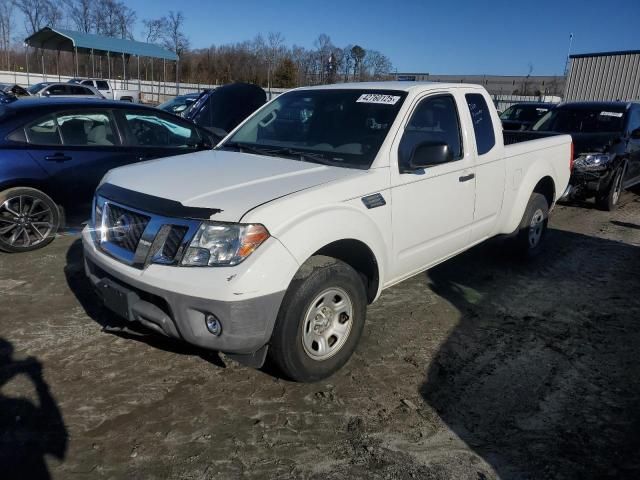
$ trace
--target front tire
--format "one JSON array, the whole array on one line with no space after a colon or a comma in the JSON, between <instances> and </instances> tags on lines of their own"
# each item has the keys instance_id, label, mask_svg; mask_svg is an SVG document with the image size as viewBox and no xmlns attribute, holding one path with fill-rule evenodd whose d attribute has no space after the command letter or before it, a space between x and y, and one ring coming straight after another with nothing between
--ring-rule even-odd
<instances>
[{"instance_id":1,"label":"front tire","mask_svg":"<svg viewBox=\"0 0 640 480\"><path fill-rule=\"evenodd\" d=\"M619 202L623 189L623 180L626 165L621 165L616 171L610 186L608 190L602 194L598 195L596 199L597 206L601 209L607 211L611 211L615 209Z\"/></svg>"},{"instance_id":2,"label":"front tire","mask_svg":"<svg viewBox=\"0 0 640 480\"><path fill-rule=\"evenodd\" d=\"M285 375L295 381L314 382L330 376L342 367L349 359L354 352L364 327L367 303L365 288L362 280L354 269L342 261L327 256L314 256L304 264L294 278L284 297L272 336L269 351L269 358Z\"/></svg>"},{"instance_id":3,"label":"front tire","mask_svg":"<svg viewBox=\"0 0 640 480\"><path fill-rule=\"evenodd\" d=\"M0 193L0 250L13 253L32 251L43 247L52 242L59 228L61 215L55 202L46 194L36 189L25 187L9 188Z\"/></svg>"},{"instance_id":4,"label":"front tire","mask_svg":"<svg viewBox=\"0 0 640 480\"><path fill-rule=\"evenodd\" d=\"M533 192L530 198L524 213L515 241L515 245L517 253L525 258L532 258L540 254L547 229L549 210L549 206L546 198L541 194Z\"/></svg>"}]
</instances>

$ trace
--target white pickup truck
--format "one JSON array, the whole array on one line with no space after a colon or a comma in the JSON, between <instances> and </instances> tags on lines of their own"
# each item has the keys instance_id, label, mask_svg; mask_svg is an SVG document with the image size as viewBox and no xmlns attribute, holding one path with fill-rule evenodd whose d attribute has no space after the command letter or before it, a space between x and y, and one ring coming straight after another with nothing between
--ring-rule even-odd
<instances>
[{"instance_id":1,"label":"white pickup truck","mask_svg":"<svg viewBox=\"0 0 640 480\"><path fill-rule=\"evenodd\" d=\"M458 84L387 82L333 85L292 90L269 102L235 129L214 150L161 159L111 170L97 189L92 223L83 232L86 272L106 306L128 320L141 323L162 334L226 354L246 364L260 367L268 355L288 378L311 382L331 375L351 357L363 331L367 305L376 300L385 289L423 271L491 237L508 233L524 255L537 254L544 236L549 211L567 187L572 161L572 137L561 135L505 146L500 120L486 91L480 86Z\"/></svg>"},{"instance_id":2,"label":"white pickup truck","mask_svg":"<svg viewBox=\"0 0 640 480\"><path fill-rule=\"evenodd\" d=\"M136 103L140 103L140 92L137 90L133 90L113 89L109 81L102 79L74 79L70 82L93 87L101 93L105 98L109 99L125 101Z\"/></svg>"}]
</instances>

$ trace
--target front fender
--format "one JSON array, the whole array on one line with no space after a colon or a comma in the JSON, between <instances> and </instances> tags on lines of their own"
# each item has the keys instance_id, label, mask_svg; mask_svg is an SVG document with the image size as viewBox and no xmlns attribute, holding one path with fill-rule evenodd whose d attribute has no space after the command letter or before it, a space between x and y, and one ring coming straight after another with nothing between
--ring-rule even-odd
<instances>
[{"instance_id":1,"label":"front fender","mask_svg":"<svg viewBox=\"0 0 640 480\"><path fill-rule=\"evenodd\" d=\"M380 293L381 287L384 283L388 262L385 237L379 225L389 213L389 206L363 211L361 202L355 201L323 206L293 217L277 227L272 233L290 252L298 263L302 264L316 252L327 245L340 240L356 240L361 242L369 248L376 259L380 281L376 298Z\"/></svg>"}]
</instances>

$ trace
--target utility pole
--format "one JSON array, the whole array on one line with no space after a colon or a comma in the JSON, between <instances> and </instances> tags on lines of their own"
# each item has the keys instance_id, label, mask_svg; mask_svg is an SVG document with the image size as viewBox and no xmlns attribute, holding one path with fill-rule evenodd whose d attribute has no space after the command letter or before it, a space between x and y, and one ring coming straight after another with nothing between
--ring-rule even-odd
<instances>
[{"instance_id":1,"label":"utility pole","mask_svg":"<svg viewBox=\"0 0 640 480\"><path fill-rule=\"evenodd\" d=\"M566 60L564 72L564 76L566 77L568 73L570 57L572 48L573 37L573 33L570 33L569 40L569 45Z\"/></svg>"}]
</instances>

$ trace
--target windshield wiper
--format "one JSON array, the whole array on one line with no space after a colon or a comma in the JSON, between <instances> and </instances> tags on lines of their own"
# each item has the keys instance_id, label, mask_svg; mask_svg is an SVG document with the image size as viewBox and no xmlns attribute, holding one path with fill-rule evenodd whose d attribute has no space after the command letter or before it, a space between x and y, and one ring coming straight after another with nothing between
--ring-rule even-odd
<instances>
[{"instance_id":1,"label":"windshield wiper","mask_svg":"<svg viewBox=\"0 0 640 480\"><path fill-rule=\"evenodd\" d=\"M232 148L238 150L236 151L251 153L261 155L275 155L268 149L258 148L252 145L238 142L228 142L220 147L221 149L228 148Z\"/></svg>"},{"instance_id":2,"label":"windshield wiper","mask_svg":"<svg viewBox=\"0 0 640 480\"><path fill-rule=\"evenodd\" d=\"M273 150L275 154L282 155L287 155L296 159L300 161L305 161L324 165L333 166L341 163L338 161L334 161L328 158L324 154L316 152L310 152L302 150L299 150L288 147L281 147Z\"/></svg>"}]
</instances>

